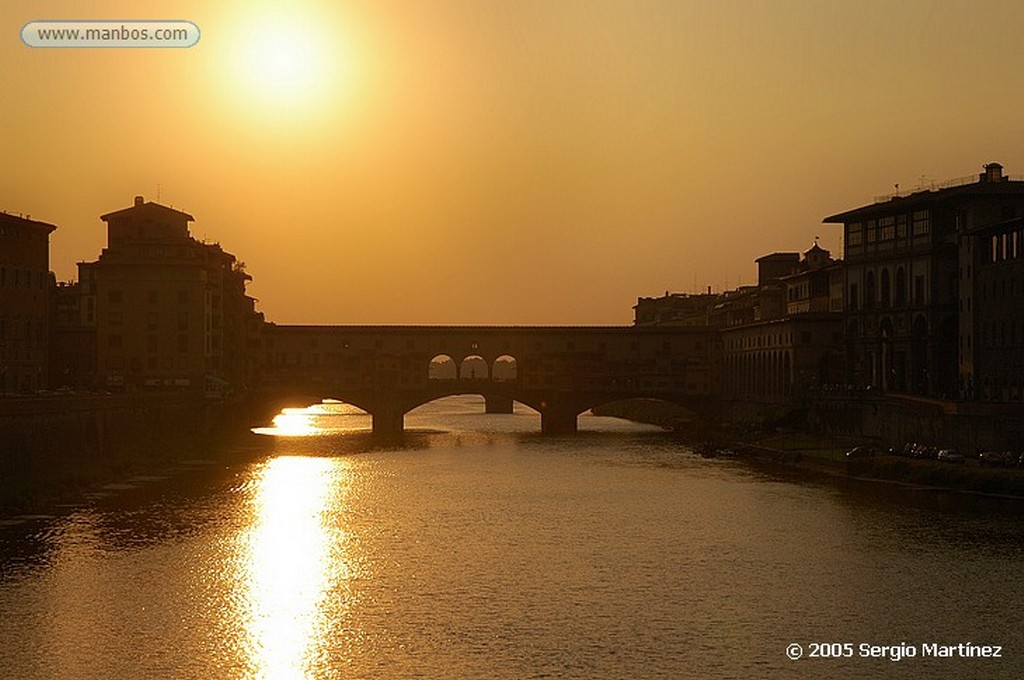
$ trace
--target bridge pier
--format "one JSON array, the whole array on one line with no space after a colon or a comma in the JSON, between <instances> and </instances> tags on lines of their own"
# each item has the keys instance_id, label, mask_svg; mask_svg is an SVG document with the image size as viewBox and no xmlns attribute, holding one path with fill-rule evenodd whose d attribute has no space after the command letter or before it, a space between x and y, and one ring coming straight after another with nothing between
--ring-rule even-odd
<instances>
[{"instance_id":1,"label":"bridge pier","mask_svg":"<svg viewBox=\"0 0 1024 680\"><path fill-rule=\"evenodd\" d=\"M513 398L504 396L491 395L485 397L485 412L488 414L513 414Z\"/></svg>"},{"instance_id":2,"label":"bridge pier","mask_svg":"<svg viewBox=\"0 0 1024 680\"><path fill-rule=\"evenodd\" d=\"M376 409L371 412L372 422L372 431L375 436L388 437L396 437L401 435L404 430L404 412L397 407L389 406L384 406Z\"/></svg>"},{"instance_id":3,"label":"bridge pier","mask_svg":"<svg viewBox=\"0 0 1024 680\"><path fill-rule=\"evenodd\" d=\"M542 434L572 434L578 431L577 413L571 410L551 409L541 410L541 430Z\"/></svg>"}]
</instances>

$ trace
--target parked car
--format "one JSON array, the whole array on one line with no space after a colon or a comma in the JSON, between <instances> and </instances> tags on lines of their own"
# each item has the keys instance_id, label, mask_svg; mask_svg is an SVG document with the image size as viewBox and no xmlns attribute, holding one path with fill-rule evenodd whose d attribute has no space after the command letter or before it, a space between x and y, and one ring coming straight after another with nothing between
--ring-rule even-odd
<instances>
[{"instance_id":1,"label":"parked car","mask_svg":"<svg viewBox=\"0 0 1024 680\"><path fill-rule=\"evenodd\" d=\"M978 460L980 465L994 467L1009 467L1015 464L1016 458L1011 452L1005 451L982 451L979 455Z\"/></svg>"},{"instance_id":2,"label":"parked car","mask_svg":"<svg viewBox=\"0 0 1024 680\"><path fill-rule=\"evenodd\" d=\"M960 453L954 449L942 449L937 452L936 459L943 462L956 463L961 464L965 462L965 457Z\"/></svg>"},{"instance_id":3,"label":"parked car","mask_svg":"<svg viewBox=\"0 0 1024 680\"><path fill-rule=\"evenodd\" d=\"M921 459L936 460L938 455L939 450L935 447L921 444L914 444L912 452L912 457L916 459Z\"/></svg>"}]
</instances>

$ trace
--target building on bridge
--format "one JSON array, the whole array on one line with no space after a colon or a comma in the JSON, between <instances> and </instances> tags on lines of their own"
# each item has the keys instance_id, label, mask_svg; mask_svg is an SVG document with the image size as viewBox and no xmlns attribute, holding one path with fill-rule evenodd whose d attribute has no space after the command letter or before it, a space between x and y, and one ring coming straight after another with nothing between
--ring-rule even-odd
<instances>
[{"instance_id":1,"label":"building on bridge","mask_svg":"<svg viewBox=\"0 0 1024 680\"><path fill-rule=\"evenodd\" d=\"M375 431L392 432L401 429L403 415L415 407L441 397L459 394L480 394L486 399L488 412L511 412L513 400L523 403L540 412L544 432L574 431L578 414L597 405L626 398L649 397L706 407L717 392L711 367L713 335L707 327L638 328L632 327L368 326L282 326L268 323L263 332L260 359L261 389L280 405L303 405L322 398L337 398L362 408L373 415Z\"/></svg>"},{"instance_id":2,"label":"building on bridge","mask_svg":"<svg viewBox=\"0 0 1024 680\"><path fill-rule=\"evenodd\" d=\"M48 298L51 276L49 269L49 235L57 228L53 225L0 211L0 393L35 391L46 386L48 370L48 327L49 307Z\"/></svg>"},{"instance_id":3,"label":"building on bridge","mask_svg":"<svg viewBox=\"0 0 1024 680\"><path fill-rule=\"evenodd\" d=\"M249 349L263 322L245 288L251 278L236 257L216 244L201 242L190 236L188 223L194 220L190 214L145 200L139 195L132 206L100 216L107 225L108 243L96 261L79 263L79 283L83 324L95 328L96 350L96 373L99 386L108 389L167 389L219 393L242 390L253 380L254 362Z\"/></svg>"}]
</instances>

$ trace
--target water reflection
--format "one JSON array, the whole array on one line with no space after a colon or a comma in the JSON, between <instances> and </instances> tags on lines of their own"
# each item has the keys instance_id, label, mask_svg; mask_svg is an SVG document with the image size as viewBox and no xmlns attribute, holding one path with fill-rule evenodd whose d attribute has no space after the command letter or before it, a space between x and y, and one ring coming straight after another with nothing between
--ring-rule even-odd
<instances>
[{"instance_id":1,"label":"water reflection","mask_svg":"<svg viewBox=\"0 0 1024 680\"><path fill-rule=\"evenodd\" d=\"M272 426L253 428L254 433L286 437L304 437L336 433L355 432L369 430L371 426L370 416L356 406L333 400L326 400L321 403L302 408L285 408L273 418Z\"/></svg>"},{"instance_id":2,"label":"water reflection","mask_svg":"<svg viewBox=\"0 0 1024 680\"><path fill-rule=\"evenodd\" d=\"M286 408L272 420L274 433L280 436L308 436L316 433L319 429L313 424L314 414L307 408Z\"/></svg>"},{"instance_id":3,"label":"water reflection","mask_svg":"<svg viewBox=\"0 0 1024 680\"><path fill-rule=\"evenodd\" d=\"M244 537L242 575L247 593L243 600L250 658L258 677L283 678L311 676L313 667L327 645L326 635L329 623L322 614L322 602L338 582L350 578L344 528L329 521L330 511L344 506L347 487L347 469L343 460L311 457L280 457L268 461L255 477L251 527ZM338 615L336 601L331 607L333 617Z\"/></svg>"}]
</instances>

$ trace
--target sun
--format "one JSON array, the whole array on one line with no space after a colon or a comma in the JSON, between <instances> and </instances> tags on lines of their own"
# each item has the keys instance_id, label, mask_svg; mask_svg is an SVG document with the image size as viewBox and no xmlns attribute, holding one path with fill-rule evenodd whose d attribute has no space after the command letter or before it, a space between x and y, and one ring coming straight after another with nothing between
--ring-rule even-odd
<instances>
[{"instance_id":1,"label":"sun","mask_svg":"<svg viewBox=\"0 0 1024 680\"><path fill-rule=\"evenodd\" d=\"M317 88L319 77L323 75L325 58L315 41L315 33L303 29L299 22L292 20L289 25L279 21L265 21L254 26L246 37L242 60L243 76L250 87L271 97L280 96L304 96Z\"/></svg>"},{"instance_id":2,"label":"sun","mask_svg":"<svg viewBox=\"0 0 1024 680\"><path fill-rule=\"evenodd\" d=\"M231 78L235 95L245 107L258 107L262 110L297 110L326 107L338 95L344 64L340 43L327 18L316 12L283 8L245 15L232 27L236 32Z\"/></svg>"}]
</instances>

